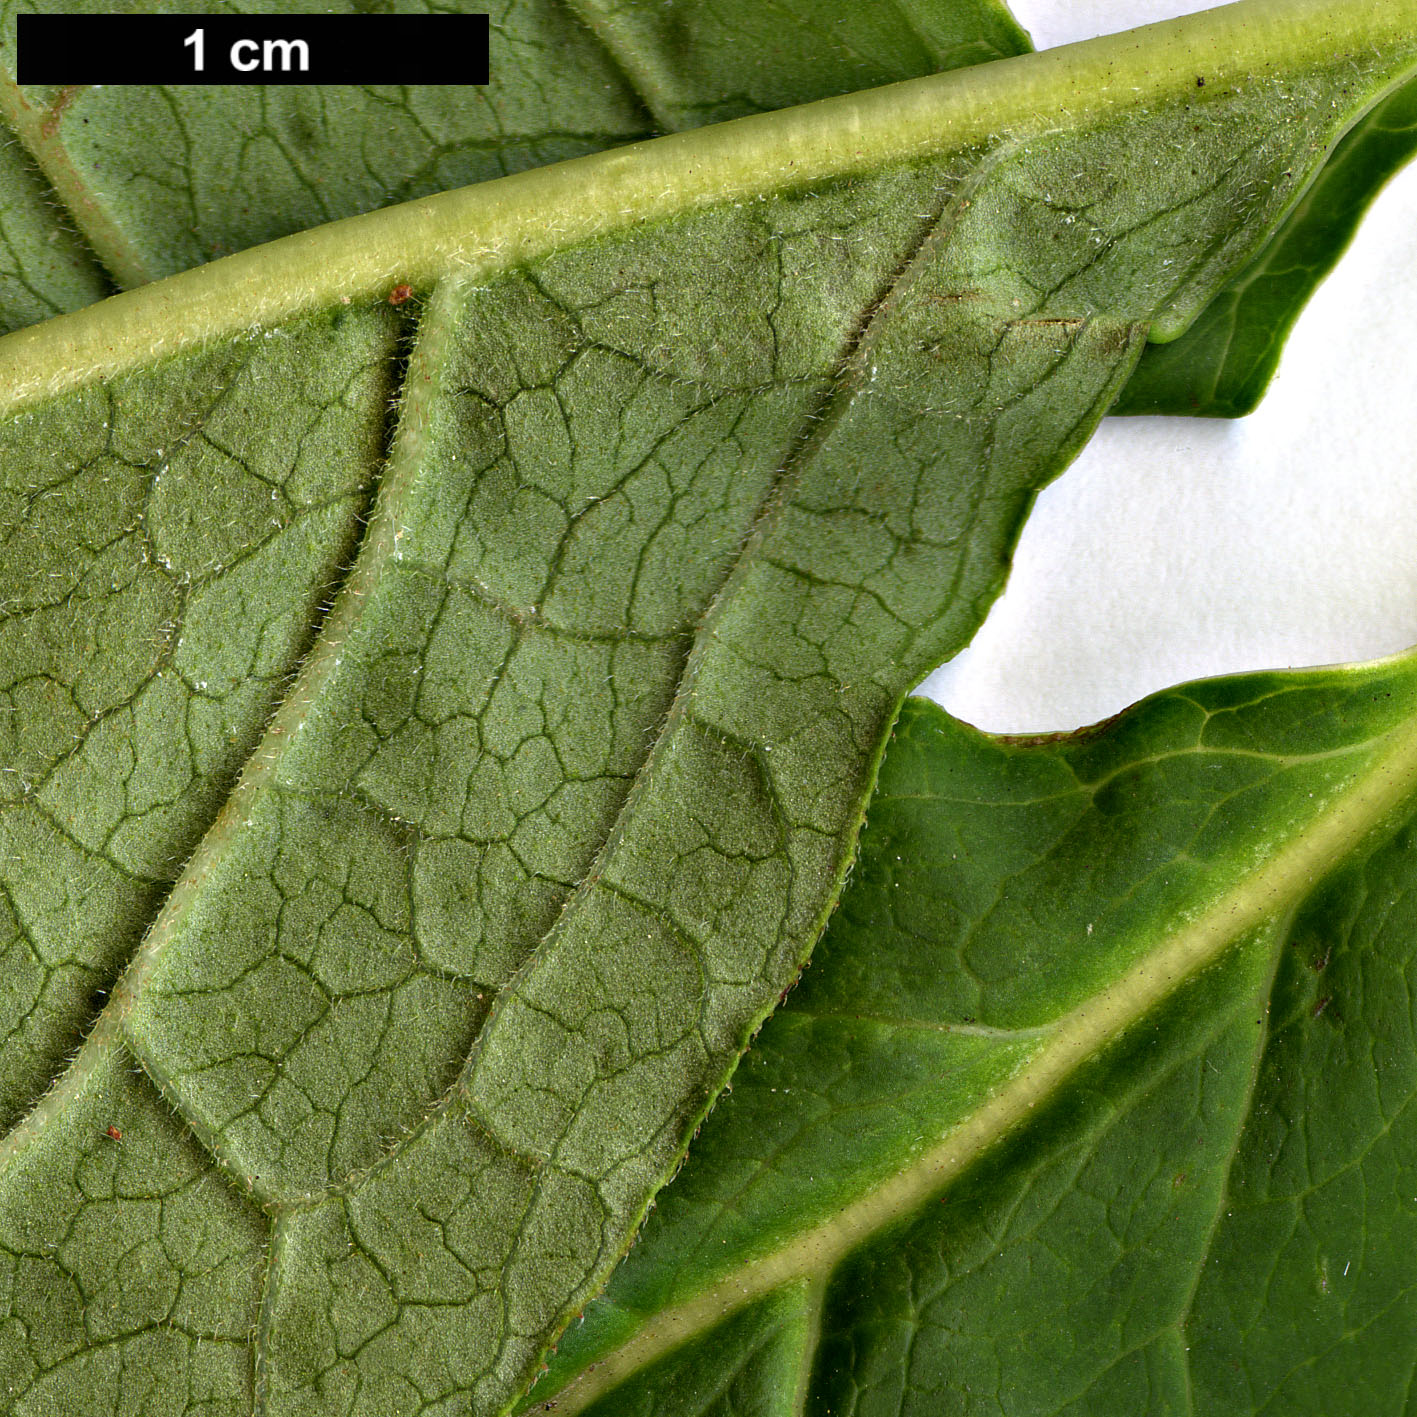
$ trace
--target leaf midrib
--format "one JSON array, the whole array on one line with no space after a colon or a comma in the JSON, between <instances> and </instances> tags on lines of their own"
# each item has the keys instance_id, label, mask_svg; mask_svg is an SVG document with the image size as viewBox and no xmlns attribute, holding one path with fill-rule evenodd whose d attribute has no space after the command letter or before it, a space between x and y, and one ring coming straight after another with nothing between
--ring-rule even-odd
<instances>
[{"instance_id":1,"label":"leaf midrib","mask_svg":"<svg viewBox=\"0 0 1417 1417\"><path fill-rule=\"evenodd\" d=\"M791 1283L823 1283L848 1255L877 1234L918 1210L1051 1098L1083 1066L1251 932L1296 906L1327 873L1417 796L1417 721L1415 717L1374 741L1384 746L1345 792L1255 871L1110 985L1056 1021L1035 1053L970 1118L949 1130L903 1170L765 1256L746 1263L687 1300L654 1314L635 1335L554 1394L558 1414L577 1414L656 1359L706 1331L737 1310Z\"/></svg>"},{"instance_id":2,"label":"leaf midrib","mask_svg":"<svg viewBox=\"0 0 1417 1417\"><path fill-rule=\"evenodd\" d=\"M1193 1267L1190 1284L1174 1321L1173 1328L1182 1350L1186 1417L1197 1417L1194 1389L1194 1375L1189 1346L1184 1343L1185 1332L1193 1316L1198 1293L1230 1202L1230 1188L1246 1132L1245 1127L1236 1127L1221 1170L1222 1181L1204 1238ZM1268 1002L1272 998L1280 964L1282 944L1290 935L1300 902L1295 901L1284 915L1275 919L1270 928L1272 936L1269 967L1261 997L1266 1001L1260 1021L1259 1035L1254 1041L1240 1114L1247 1117L1252 1110L1272 1032L1272 1024Z\"/></svg>"},{"instance_id":3,"label":"leaf midrib","mask_svg":"<svg viewBox=\"0 0 1417 1417\"><path fill-rule=\"evenodd\" d=\"M338 221L226 257L0 338L0 415L200 345L341 303L382 297L398 282L426 287L454 271L479 280L571 244L725 201L745 201L925 158L947 143L956 150L1049 131L1081 101L1097 114L1169 94L1200 65L1213 89L1232 81L1279 76L1306 54L1383 47L1411 37L1415 0L1351 0L1340 9L1322 0L1242 0L1235 4L1113 36L991 62L637 143Z\"/></svg>"}]
</instances>

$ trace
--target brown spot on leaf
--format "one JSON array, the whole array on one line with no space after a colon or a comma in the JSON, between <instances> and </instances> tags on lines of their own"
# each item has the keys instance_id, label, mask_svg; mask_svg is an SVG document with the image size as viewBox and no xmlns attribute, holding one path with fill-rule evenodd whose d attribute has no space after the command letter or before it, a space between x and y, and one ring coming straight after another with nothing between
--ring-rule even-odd
<instances>
[{"instance_id":1,"label":"brown spot on leaf","mask_svg":"<svg viewBox=\"0 0 1417 1417\"><path fill-rule=\"evenodd\" d=\"M60 88L55 98L41 124L41 133L44 138L52 138L58 129L64 112L74 99L83 90L84 85L68 85Z\"/></svg>"}]
</instances>

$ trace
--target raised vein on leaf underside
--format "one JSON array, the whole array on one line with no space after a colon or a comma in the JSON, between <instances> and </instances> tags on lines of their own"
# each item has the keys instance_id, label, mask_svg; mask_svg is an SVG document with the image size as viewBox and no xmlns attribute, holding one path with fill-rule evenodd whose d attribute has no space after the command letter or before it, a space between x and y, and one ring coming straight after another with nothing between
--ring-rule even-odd
<instances>
[{"instance_id":1,"label":"raised vein on leaf underside","mask_svg":"<svg viewBox=\"0 0 1417 1417\"><path fill-rule=\"evenodd\" d=\"M781 478L706 614L631 795L597 834L571 904L503 991L456 1087L352 1141L348 1160L266 1152L227 1121L207 1077L220 1069L188 1058L189 1018L221 1000L222 918L239 919L259 865L260 832L285 830L284 801L352 803L412 839L426 834L342 767L340 734L366 711L363 655L400 594L454 594L453 555L501 455L468 451L503 438L522 483L551 472L517 468L510 410L539 355L520 316L507 347L496 344L498 311L540 311L546 328L577 330L607 303L595 285L607 272L680 259L673 246L719 226L736 240L748 218L706 209L706 188L690 193L682 219L538 258L533 280L449 278L437 284L413 359L389 476L359 561L303 674L114 998L89 1047L103 1046L119 1028L231 1177L283 1214L262 1321L261 1386L271 1411L320 1398L338 1365L309 1316L329 1307L319 1255L362 1254L393 1318L356 1358L368 1382L395 1382L390 1364L419 1371L431 1402L458 1392L479 1411L498 1410L523 1388L547 1342L602 1281L752 1031L793 976L837 894L886 732L904 692L978 624L1031 498L1080 445L1130 369L1148 319L1227 271L1262 235L1327 140L1321 73L1257 122L1238 93L1214 100L1189 178L1146 164L1134 188L1117 181L1141 141L1165 147L1193 121L1182 99L1158 114L1111 112L1107 123L997 144L962 184L957 169L973 126L945 138L938 164L855 178L859 225L874 194L942 203L951 215L884 264L905 269L863 324L826 403L809 398ZM514 622L491 683L501 682L523 630L573 637L600 613L594 595L560 604L530 572L516 520L483 519L468 552L480 624ZM1081 1008L1044 1043L1028 1076L999 1095L939 1167L962 1161L1170 985L1156 964ZM450 498L460 456L474 463L446 554L430 552L440 496L414 507L412 485L444 453ZM833 1228L838 1247L888 1219L925 1181L915 1167ZM1211 958L1235 930L1219 920L1186 932L1163 962L1183 974ZM1335 842L1362 831L1387 800L1376 781L1328 831ZM613 333L575 347L650 372L659 344L612 350ZM680 336L707 369L715 352L710 330ZM423 1192L435 1179L456 1194L432 1220ZM1407 743L1388 757L1400 793L1413 772ZM763 209L790 233L800 192ZM1296 845L1272 888L1288 887L1309 859ZM307 742L322 714L330 767ZM472 966L439 965L440 977L487 979ZM200 910L225 900L234 913L204 921ZM511 241L488 264L528 257ZM281 1076L278 1043L258 1060ZM564 364L542 380L557 401Z\"/></svg>"},{"instance_id":2,"label":"raised vein on leaf underside","mask_svg":"<svg viewBox=\"0 0 1417 1417\"><path fill-rule=\"evenodd\" d=\"M9 72L0 72L0 112L44 177L63 202L68 215L83 236L94 259L102 264L107 273L124 286L142 285L153 278L117 224L87 188L84 176L77 170L57 133L59 115L79 90L71 87L59 90L51 107L39 108L30 103Z\"/></svg>"},{"instance_id":3,"label":"raised vein on leaf underside","mask_svg":"<svg viewBox=\"0 0 1417 1417\"><path fill-rule=\"evenodd\" d=\"M164 945L166 924L181 912L183 901L196 890L272 770L284 741L298 729L311 697L338 657L339 649L385 559L397 545L400 509L396 493L398 478L387 477L351 574L340 590L290 692L281 703L227 801L204 837L119 981L70 1069L15 1128L0 1141L0 1169L49 1118L62 1110L65 1101L120 1040L125 1019ZM421 424L417 414L402 421L398 431L399 449L410 448L416 458ZM416 404L421 393L426 398L425 364L419 363L406 385L405 402ZM420 344L436 365L438 350L436 335ZM220 1164L225 1158L209 1136L204 1139ZM389 460L393 468L401 457L397 449Z\"/></svg>"},{"instance_id":4,"label":"raised vein on leaf underside","mask_svg":"<svg viewBox=\"0 0 1417 1417\"><path fill-rule=\"evenodd\" d=\"M857 350L859 383L839 396L756 530L700 629L671 713L600 857L536 954L500 995L459 1088L429 1122L344 1194L290 1220L287 1253L315 1244L387 1248L373 1217L400 1207L414 1174L447 1165L511 1202L500 1229L502 1289L516 1299L469 1341L463 1385L490 1411L519 1389L547 1336L596 1289L748 1035L808 949L839 886L881 741L901 695L930 662L956 644L997 581L996 548L1007 547L1026 499L1085 436L1134 358L1142 318L1227 244L1201 216L1189 247L1117 294L1116 316L1089 316L1090 253L1061 249L1023 280L997 248L997 231L1037 215L1032 190L1064 184L1081 160L1064 139L1037 154L1005 146L956 197L956 219L931 235L873 319ZM1103 260L1122 259L1137 234L1206 210L1217 195L1201 179L1194 193L1142 198L1104 227ZM1213 188L1253 187L1252 166L1291 161L1298 134L1217 157ZM279 1338L266 1365L273 1392L305 1389L320 1377ZM716 861L753 861L739 898L709 905ZM862 570L855 539L838 535L840 517L885 539L879 563ZM891 471L889 451L927 425L935 442L921 462ZM275 1277L267 1333L281 1330L281 1304L300 1305L294 1272ZM1087 1015L1051 1048L1095 1046L1106 1027ZM540 1247L554 1232L569 1255L556 1279L541 1277ZM409 1299L417 1282L389 1255L380 1264L391 1293ZM803 629L832 592L845 600L818 640ZM682 998L665 984L684 972L699 979ZM495 1243L479 1207L475 1248Z\"/></svg>"}]
</instances>

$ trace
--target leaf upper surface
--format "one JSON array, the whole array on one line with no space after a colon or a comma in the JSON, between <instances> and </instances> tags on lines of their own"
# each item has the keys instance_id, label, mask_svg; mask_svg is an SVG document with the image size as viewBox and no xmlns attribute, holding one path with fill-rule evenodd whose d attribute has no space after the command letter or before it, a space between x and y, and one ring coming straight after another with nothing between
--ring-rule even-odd
<instances>
[{"instance_id":1,"label":"leaf upper surface","mask_svg":"<svg viewBox=\"0 0 1417 1417\"><path fill-rule=\"evenodd\" d=\"M1409 1358L1405 1262L1382 1263L1408 1212L1362 1196L1405 1184L1410 1067L1412 924L1406 905L1414 779L1414 660L1367 668L1238 678L1169 690L1096 730L1038 743L989 738L914 700L897 725L851 883L801 985L765 1027L624 1265L564 1341L535 1399L549 1411L607 1414L651 1391L668 1411L710 1412L711 1403L673 1405L719 1371L719 1324L746 1324L759 1303L797 1310L797 1364L784 1357L774 1401L850 1413L1008 1412L1347 1411L1358 1372L1371 1411L1399 1411Z\"/></svg>"}]
</instances>

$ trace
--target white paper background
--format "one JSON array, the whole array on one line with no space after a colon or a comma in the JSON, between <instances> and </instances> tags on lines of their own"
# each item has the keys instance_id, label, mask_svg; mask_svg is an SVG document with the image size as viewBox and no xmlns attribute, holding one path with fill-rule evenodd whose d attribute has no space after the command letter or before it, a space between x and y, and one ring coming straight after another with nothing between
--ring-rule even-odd
<instances>
[{"instance_id":1,"label":"white paper background","mask_svg":"<svg viewBox=\"0 0 1417 1417\"><path fill-rule=\"evenodd\" d=\"M1002 732L1050 731L1093 722L1170 683L1208 675L1370 658L1417 644L1417 268L1417 169L1408 168L1379 197L1348 252L1300 318L1264 404L1246 420L1108 419L1074 465L1042 495L1022 537L1008 588L967 650L927 680L922 689L971 724ZM1186 0L1018 0L1011 8L1041 49L1208 7Z\"/></svg>"}]
</instances>

